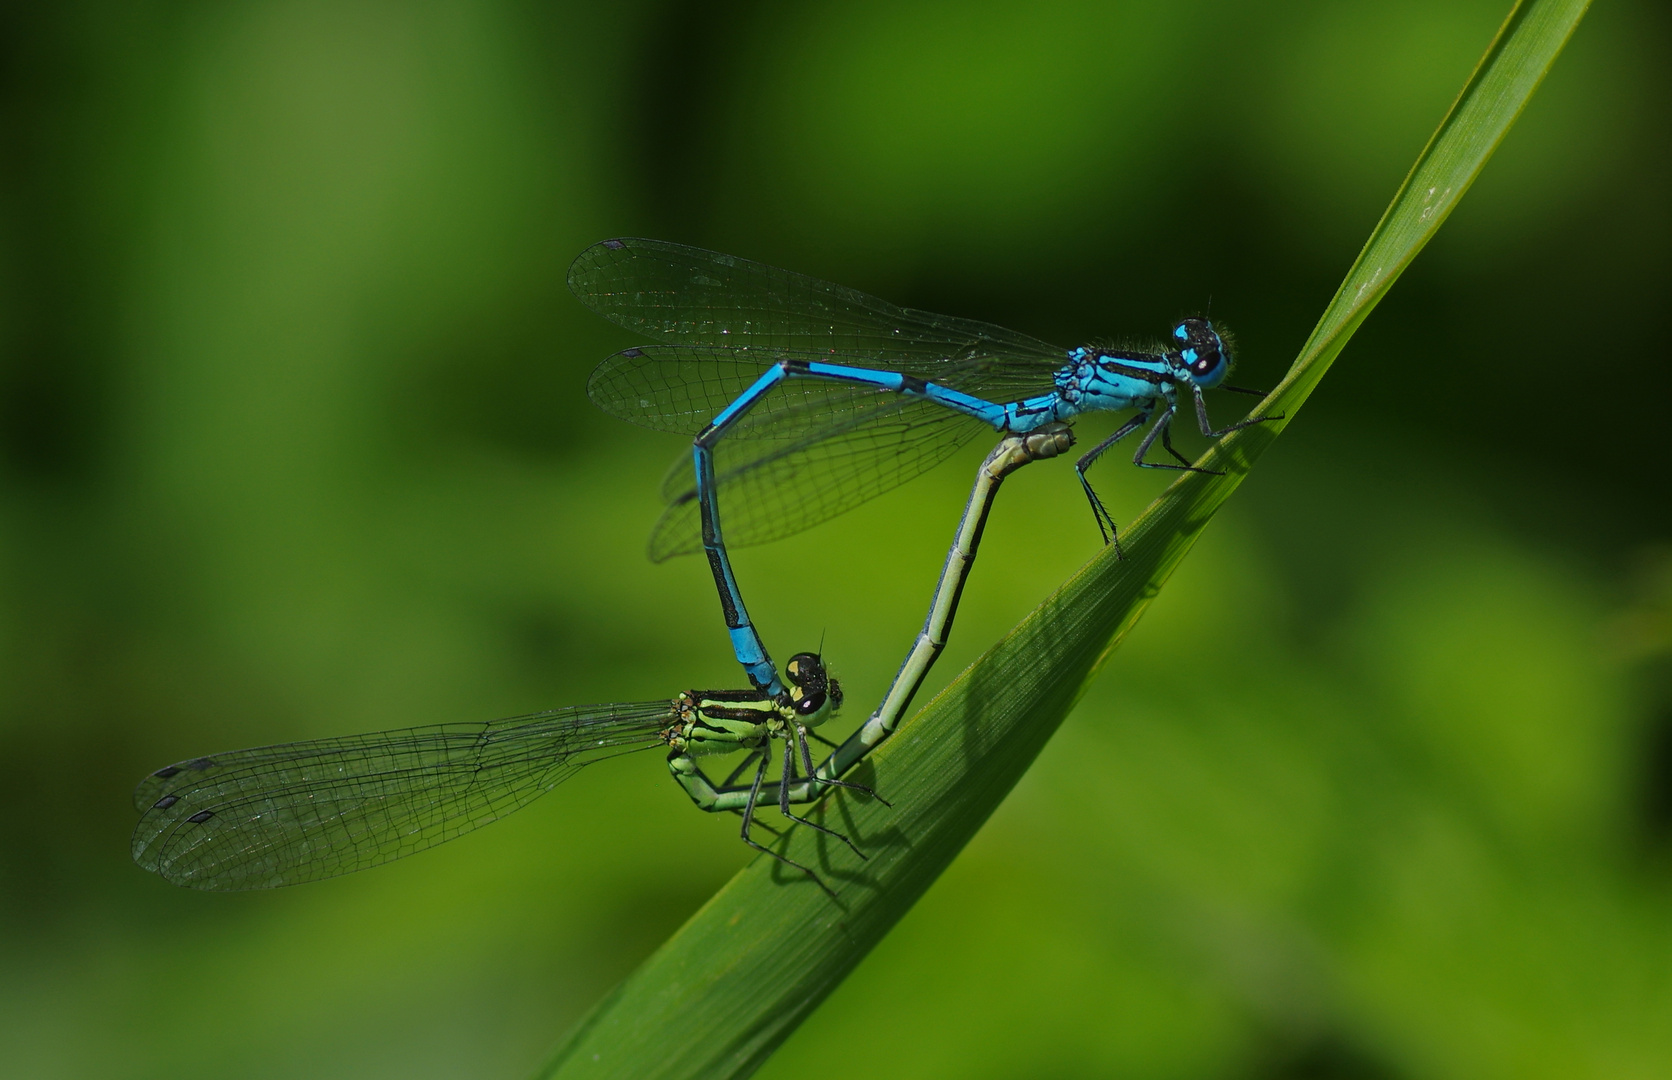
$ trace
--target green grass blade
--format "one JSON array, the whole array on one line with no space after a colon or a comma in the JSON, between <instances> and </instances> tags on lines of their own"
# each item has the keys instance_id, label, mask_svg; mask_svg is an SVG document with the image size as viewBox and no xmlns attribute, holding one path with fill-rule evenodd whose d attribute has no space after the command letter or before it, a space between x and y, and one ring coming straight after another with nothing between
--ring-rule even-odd
<instances>
[{"instance_id":1,"label":"green grass blade","mask_svg":"<svg viewBox=\"0 0 1672 1080\"><path fill-rule=\"evenodd\" d=\"M1020 778L1207 523L1286 422L1245 429L1221 441L1205 462L1225 475L1187 474L1165 492L1124 535L1125 562L1105 550L950 685L858 770L858 779L888 793L894 808L839 792L815 812L871 854L867 863L807 828L790 832L782 849L792 858L816 866L841 896L834 903L812 883L763 856L744 869L569 1035L540 1074L547 1077L735 1077L756 1069L889 930L945 869ZM1453 209L1534 91L1588 6L1584 0L1533 0L1514 8L1372 235L1283 382L1262 409L1293 417L1346 342Z\"/></svg>"}]
</instances>

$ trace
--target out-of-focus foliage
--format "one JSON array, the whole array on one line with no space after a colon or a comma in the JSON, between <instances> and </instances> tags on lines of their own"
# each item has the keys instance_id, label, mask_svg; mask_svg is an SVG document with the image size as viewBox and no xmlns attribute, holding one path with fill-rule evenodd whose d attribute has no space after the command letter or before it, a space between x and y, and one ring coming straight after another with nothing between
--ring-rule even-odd
<instances>
[{"instance_id":1,"label":"out-of-focus foliage","mask_svg":"<svg viewBox=\"0 0 1672 1080\"><path fill-rule=\"evenodd\" d=\"M383 870L271 895L207 896L171 889L127 863L128 787L150 767L214 749L736 682L703 566L642 560L659 475L680 444L595 417L581 391L589 365L623 342L563 295L562 268L590 240L635 232L706 244L1062 341L1157 333L1175 314L1208 306L1240 333L1243 384L1274 381L1504 13L1498 2L1379 5L658 5L20 5L0 31L0 762L0 1073L27 1076L516 1076L745 859L728 823L693 812L652 755L599 767L494 829ZM1185 567L1011 800L924 901L766 1068L860 1068L875 1076L1659 1076L1672 1066L1672 700L1663 587L1672 508L1657 480L1672 370L1657 322L1669 293L1669 22L1654 5L1623 3L1594 10L1482 179ZM956 463L811 534L737 556L759 621L781 654L824 641L856 703L875 697L915 630L970 470ZM1068 469L1041 465L1008 482L944 667L955 671L1092 552L1097 538ZM1109 462L1101 485L1128 517L1162 482Z\"/></svg>"},{"instance_id":2,"label":"out-of-focus foliage","mask_svg":"<svg viewBox=\"0 0 1672 1080\"><path fill-rule=\"evenodd\" d=\"M785 888L784 865L763 857L746 866L573 1029L537 1074L542 1080L711 1080L752 1075L882 941L962 853L1031 767L1220 509L1302 407L1351 338L1448 218L1543 81L1589 6L1589 0L1535 0L1516 4L1408 174L1281 382L1255 407L1266 423L1244 422L1215 437L1204 400L1198 418L1215 444L1121 532L1119 547L1106 546L865 759L861 780L893 803L838 790L814 814L865 846L850 853L808 827L790 831L772 853L819 873L826 888Z\"/></svg>"}]
</instances>

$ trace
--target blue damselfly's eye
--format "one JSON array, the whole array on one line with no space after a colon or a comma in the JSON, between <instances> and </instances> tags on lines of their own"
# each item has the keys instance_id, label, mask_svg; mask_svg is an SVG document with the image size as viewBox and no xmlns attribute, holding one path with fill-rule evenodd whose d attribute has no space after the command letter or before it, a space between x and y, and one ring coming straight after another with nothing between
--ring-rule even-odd
<instances>
[{"instance_id":1,"label":"blue damselfly's eye","mask_svg":"<svg viewBox=\"0 0 1672 1080\"><path fill-rule=\"evenodd\" d=\"M1217 349L1221 343L1210 321L1200 317L1190 317L1180 320L1175 326L1173 332L1174 339L1187 347L1194 347L1198 349Z\"/></svg>"},{"instance_id":2,"label":"blue damselfly's eye","mask_svg":"<svg viewBox=\"0 0 1672 1080\"><path fill-rule=\"evenodd\" d=\"M1196 382L1211 385L1224 376L1228 366L1228 350L1221 336L1208 319L1192 317L1178 321L1174 328L1172 337L1182 345L1176 354L1177 362L1186 367Z\"/></svg>"}]
</instances>

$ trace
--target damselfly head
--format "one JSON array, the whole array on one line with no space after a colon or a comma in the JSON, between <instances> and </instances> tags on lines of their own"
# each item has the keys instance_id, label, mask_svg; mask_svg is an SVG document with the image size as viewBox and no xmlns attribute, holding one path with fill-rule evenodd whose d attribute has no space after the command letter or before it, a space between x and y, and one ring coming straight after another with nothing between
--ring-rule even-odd
<instances>
[{"instance_id":1,"label":"damselfly head","mask_svg":"<svg viewBox=\"0 0 1672 1080\"><path fill-rule=\"evenodd\" d=\"M1205 318L1189 317L1179 321L1173 328L1170 341L1174 349L1168 354L1178 366L1187 370L1192 382L1204 388L1212 388L1220 383L1232 367L1232 344L1228 333L1217 330L1212 322Z\"/></svg>"},{"instance_id":2,"label":"damselfly head","mask_svg":"<svg viewBox=\"0 0 1672 1080\"><path fill-rule=\"evenodd\" d=\"M790 658L785 668L785 678L792 707L798 717L809 726L821 722L840 709L843 697L839 682L829 675L819 654L801 653Z\"/></svg>"}]
</instances>

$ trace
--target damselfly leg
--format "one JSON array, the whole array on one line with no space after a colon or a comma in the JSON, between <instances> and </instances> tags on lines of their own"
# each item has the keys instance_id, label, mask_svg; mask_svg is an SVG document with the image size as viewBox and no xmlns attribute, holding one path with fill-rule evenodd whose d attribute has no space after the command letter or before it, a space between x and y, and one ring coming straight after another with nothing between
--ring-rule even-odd
<instances>
[{"instance_id":1,"label":"damselfly leg","mask_svg":"<svg viewBox=\"0 0 1672 1080\"><path fill-rule=\"evenodd\" d=\"M652 559L703 550L709 561L735 654L757 689L777 690L776 671L743 602L727 547L781 538L835 516L939 463L983 428L1022 436L1088 412L1135 410L1145 415L1107 443L1153 419L1143 452L1159 437L1178 467L1136 457L1139 466L1195 469L1169 443L1167 426L1181 394L1221 387L1232 363L1229 339L1208 318L1180 318L1165 341L1147 349L1087 345L1067 350L994 324L903 308L844 287L744 259L662 241L623 238L601 242L581 254L570 269L569 286L580 300L606 319L656 340L606 358L589 379L588 394L600 408L630 422L693 436L692 464L683 483L664 484L669 507L651 536ZM1105 542L1114 542L1114 522L1083 474L1102 449L1082 460L1080 478ZM727 491L726 519L721 528L720 499Z\"/></svg>"}]
</instances>

